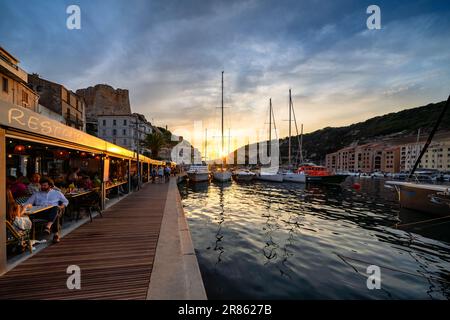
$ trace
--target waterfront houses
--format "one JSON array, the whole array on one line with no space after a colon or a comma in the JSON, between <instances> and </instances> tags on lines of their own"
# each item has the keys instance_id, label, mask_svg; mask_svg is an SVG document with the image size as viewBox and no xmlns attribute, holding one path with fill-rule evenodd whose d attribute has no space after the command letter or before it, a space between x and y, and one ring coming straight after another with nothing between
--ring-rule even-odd
<instances>
[{"instance_id":1,"label":"waterfront houses","mask_svg":"<svg viewBox=\"0 0 450 320\"><path fill-rule=\"evenodd\" d=\"M406 172L410 171L413 167L425 143L423 140L418 142L402 144L394 144L385 142L369 143L363 145L347 147L326 155L326 165L329 170L336 171L342 171L366 173L377 172L391 173ZM421 160L418 167L424 169L435 170L443 172L450 171L450 138L444 138L432 142Z\"/></svg>"},{"instance_id":2,"label":"waterfront houses","mask_svg":"<svg viewBox=\"0 0 450 320\"><path fill-rule=\"evenodd\" d=\"M0 98L5 101L24 107L33 111L37 111L38 101L39 97L37 93L28 87L28 74L18 66L19 60L3 48L0 46L0 71L1 83Z\"/></svg>"}]
</instances>

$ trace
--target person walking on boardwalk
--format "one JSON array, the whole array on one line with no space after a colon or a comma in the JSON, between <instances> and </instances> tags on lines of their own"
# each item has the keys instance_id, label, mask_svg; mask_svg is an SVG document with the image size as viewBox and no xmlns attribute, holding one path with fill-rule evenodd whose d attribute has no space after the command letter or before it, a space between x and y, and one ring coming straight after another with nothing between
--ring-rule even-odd
<instances>
[{"instance_id":1,"label":"person walking on boardwalk","mask_svg":"<svg viewBox=\"0 0 450 320\"><path fill-rule=\"evenodd\" d=\"M169 166L167 166L164 168L165 182L169 182L170 178L171 170Z\"/></svg>"},{"instance_id":2,"label":"person walking on boardwalk","mask_svg":"<svg viewBox=\"0 0 450 320\"><path fill-rule=\"evenodd\" d=\"M155 183L156 175L157 177L157 172L155 168L152 168L151 175L152 183Z\"/></svg>"},{"instance_id":3,"label":"person walking on boardwalk","mask_svg":"<svg viewBox=\"0 0 450 320\"><path fill-rule=\"evenodd\" d=\"M159 182L162 183L164 178L164 171L163 167L159 167L158 170L158 172Z\"/></svg>"}]
</instances>

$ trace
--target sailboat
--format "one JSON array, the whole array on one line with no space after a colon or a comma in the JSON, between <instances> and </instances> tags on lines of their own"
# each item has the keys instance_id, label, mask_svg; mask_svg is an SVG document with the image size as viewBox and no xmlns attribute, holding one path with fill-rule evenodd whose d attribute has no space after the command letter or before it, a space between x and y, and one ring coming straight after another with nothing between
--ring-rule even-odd
<instances>
[{"instance_id":1,"label":"sailboat","mask_svg":"<svg viewBox=\"0 0 450 320\"><path fill-rule=\"evenodd\" d=\"M262 168L256 177L260 180L275 182L282 182L283 180L283 175L279 173L278 172L278 167L274 170L270 170L268 169ZM273 116L272 103L270 98L269 109L269 149L272 141L271 134L272 120ZM275 120L274 122L274 126L276 131L275 122Z\"/></svg>"},{"instance_id":2,"label":"sailboat","mask_svg":"<svg viewBox=\"0 0 450 320\"><path fill-rule=\"evenodd\" d=\"M306 175L303 171L301 172L294 172L290 169L292 169L291 157L292 159L291 152L292 147L291 144L291 125L292 121L291 118L291 114L293 114L294 116L295 125L297 132L297 139L298 137L298 132L295 114L293 107L291 94L291 90L289 88L289 140L288 155L289 171L283 173L283 181L290 182L306 183ZM301 147L300 141L299 141L298 145L300 153L301 156L302 152ZM303 129L302 132L303 134Z\"/></svg>"},{"instance_id":3,"label":"sailboat","mask_svg":"<svg viewBox=\"0 0 450 320\"><path fill-rule=\"evenodd\" d=\"M218 181L223 182L231 180L232 174L229 170L225 168L223 163L225 159L222 159L221 164L221 168L216 170L213 174L213 178ZM221 110L221 134L222 132L221 139L221 156L223 156L224 144L224 115L223 94L224 88L223 79L224 71L222 71L222 89Z\"/></svg>"}]
</instances>

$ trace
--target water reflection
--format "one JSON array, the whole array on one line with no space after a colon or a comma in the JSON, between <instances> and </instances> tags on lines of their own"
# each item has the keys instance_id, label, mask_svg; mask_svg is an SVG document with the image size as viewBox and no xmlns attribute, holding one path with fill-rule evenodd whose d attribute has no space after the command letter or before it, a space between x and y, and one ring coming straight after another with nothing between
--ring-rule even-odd
<instances>
[{"instance_id":1,"label":"water reflection","mask_svg":"<svg viewBox=\"0 0 450 320\"><path fill-rule=\"evenodd\" d=\"M361 181L361 190L352 189L353 181L349 180L342 186L329 186L258 182L250 184L226 183L211 183L201 188L195 185L180 185L180 190L206 288L209 298L312 299L413 299L422 298L449 299L449 276L450 265L449 224L400 226L415 221L421 221L428 218L421 214L400 210L393 193L383 187L383 181L375 180ZM366 269L371 263L382 267L383 275L382 290L368 290Z\"/></svg>"}]
</instances>

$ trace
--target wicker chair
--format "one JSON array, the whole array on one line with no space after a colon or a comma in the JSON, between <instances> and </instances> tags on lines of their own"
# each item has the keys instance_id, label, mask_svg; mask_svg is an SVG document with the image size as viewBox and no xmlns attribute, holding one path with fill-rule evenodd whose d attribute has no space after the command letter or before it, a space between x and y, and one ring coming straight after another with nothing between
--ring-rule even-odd
<instances>
[{"instance_id":1,"label":"wicker chair","mask_svg":"<svg viewBox=\"0 0 450 320\"><path fill-rule=\"evenodd\" d=\"M7 235L7 246L10 246L19 247L22 252L27 246L30 252L31 254L33 249L30 236L30 231L17 231L14 227L9 221L5 221L6 225Z\"/></svg>"}]
</instances>

